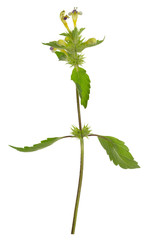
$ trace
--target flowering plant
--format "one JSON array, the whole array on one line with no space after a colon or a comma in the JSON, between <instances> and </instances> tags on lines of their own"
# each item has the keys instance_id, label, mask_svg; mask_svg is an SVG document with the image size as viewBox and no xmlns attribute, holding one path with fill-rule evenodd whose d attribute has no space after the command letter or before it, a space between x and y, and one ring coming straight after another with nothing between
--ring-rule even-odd
<instances>
[{"instance_id":1,"label":"flowering plant","mask_svg":"<svg viewBox=\"0 0 149 240\"><path fill-rule=\"evenodd\" d=\"M84 49L101 44L104 40L104 38L101 40L97 40L93 38L86 40L80 36L85 28L78 29L76 24L77 24L78 15L82 15L82 12L79 12L76 7L74 10L66 15L64 10L60 14L60 19L68 31L59 35L65 37L64 39L60 39L57 41L53 41L46 43L42 43L45 45L50 46L50 50L58 57L59 61L64 61L71 65L73 68L71 76L71 80L75 83L76 89L76 96L79 128L73 125L71 135L67 136L48 138L41 142L30 147L25 146L24 148L18 147L10 146L15 149L22 152L30 152L38 150L46 147L51 145L55 142L61 139L68 138L78 138L80 142L81 154L80 169L80 173L74 213L71 233L74 234L76 225L78 209L80 197L82 182L83 175L84 155L84 137L96 136L102 146L106 151L110 159L114 164L119 166L124 169L128 169L139 168L139 166L129 151L128 147L124 143L124 142L116 138L109 136L104 136L97 134L92 133L90 127L87 125L82 126L81 118L80 103L86 109L89 98L90 90L90 79L84 68L80 67L84 62L84 56L82 52ZM67 23L69 16L71 16L74 24L74 29L71 31Z\"/></svg>"}]
</instances>

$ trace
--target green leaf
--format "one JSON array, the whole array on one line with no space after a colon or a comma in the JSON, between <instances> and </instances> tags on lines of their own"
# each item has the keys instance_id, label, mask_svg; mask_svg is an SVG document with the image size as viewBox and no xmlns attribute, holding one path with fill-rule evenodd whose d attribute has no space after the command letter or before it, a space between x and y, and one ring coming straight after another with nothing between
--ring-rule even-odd
<instances>
[{"instance_id":1,"label":"green leaf","mask_svg":"<svg viewBox=\"0 0 149 240\"><path fill-rule=\"evenodd\" d=\"M41 43L44 45L50 46L55 48L62 49L66 49L66 47L64 46L59 45L57 42L58 41L51 41L53 42L45 43Z\"/></svg>"},{"instance_id":2,"label":"green leaf","mask_svg":"<svg viewBox=\"0 0 149 240\"><path fill-rule=\"evenodd\" d=\"M79 33L77 27L75 27L73 31L72 29L71 35L74 41L78 41L79 35Z\"/></svg>"},{"instance_id":3,"label":"green leaf","mask_svg":"<svg viewBox=\"0 0 149 240\"><path fill-rule=\"evenodd\" d=\"M105 37L101 40L97 40L97 42L92 44L86 44L86 42L83 42L80 46L79 51L82 51L87 48L90 47L96 46L102 43L105 39Z\"/></svg>"},{"instance_id":4,"label":"green leaf","mask_svg":"<svg viewBox=\"0 0 149 240\"><path fill-rule=\"evenodd\" d=\"M105 39L105 37L101 40L96 40L98 41L94 44L91 44L85 47L90 47L98 45L102 43Z\"/></svg>"},{"instance_id":5,"label":"green leaf","mask_svg":"<svg viewBox=\"0 0 149 240\"><path fill-rule=\"evenodd\" d=\"M87 106L88 101L90 92L90 81L89 77L86 73L86 70L82 68L78 67L79 68L74 68L72 72L71 79L72 80L74 81L78 90L81 100L81 105L83 105L85 109Z\"/></svg>"},{"instance_id":6,"label":"green leaf","mask_svg":"<svg viewBox=\"0 0 149 240\"><path fill-rule=\"evenodd\" d=\"M83 31L85 30L85 28L80 28L78 32L79 36L82 32Z\"/></svg>"},{"instance_id":7,"label":"green leaf","mask_svg":"<svg viewBox=\"0 0 149 240\"><path fill-rule=\"evenodd\" d=\"M97 40L97 45L102 43L105 39L105 37L101 40Z\"/></svg>"},{"instance_id":8,"label":"green leaf","mask_svg":"<svg viewBox=\"0 0 149 240\"><path fill-rule=\"evenodd\" d=\"M24 148L16 147L9 145L11 147L19 151L24 152L30 152L34 151L47 147L51 145L57 141L61 139L61 137L57 137L53 138L48 138L45 140L41 141L41 142L30 147L26 146Z\"/></svg>"},{"instance_id":9,"label":"green leaf","mask_svg":"<svg viewBox=\"0 0 149 240\"><path fill-rule=\"evenodd\" d=\"M109 136L98 136L98 138L101 144L106 151L109 156L110 160L112 160L115 165L119 165L121 168L128 169L140 168L138 164L134 159L130 152L129 151L128 147L126 146L124 142L116 138Z\"/></svg>"},{"instance_id":10,"label":"green leaf","mask_svg":"<svg viewBox=\"0 0 149 240\"><path fill-rule=\"evenodd\" d=\"M71 34L67 33L62 33L58 35L66 36L69 36Z\"/></svg>"},{"instance_id":11,"label":"green leaf","mask_svg":"<svg viewBox=\"0 0 149 240\"><path fill-rule=\"evenodd\" d=\"M60 61L64 61L68 58L67 57L63 52L60 52L56 51L55 53Z\"/></svg>"}]
</instances>

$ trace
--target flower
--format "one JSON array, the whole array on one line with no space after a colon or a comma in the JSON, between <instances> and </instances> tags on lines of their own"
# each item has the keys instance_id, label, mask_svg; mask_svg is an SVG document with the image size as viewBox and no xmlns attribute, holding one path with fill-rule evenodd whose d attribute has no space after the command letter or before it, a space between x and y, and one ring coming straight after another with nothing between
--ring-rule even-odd
<instances>
[{"instance_id":1,"label":"flower","mask_svg":"<svg viewBox=\"0 0 149 240\"><path fill-rule=\"evenodd\" d=\"M50 50L54 53L57 49L53 47L50 47Z\"/></svg>"},{"instance_id":2,"label":"flower","mask_svg":"<svg viewBox=\"0 0 149 240\"><path fill-rule=\"evenodd\" d=\"M55 53L58 49L59 51L65 53L65 55L68 55L66 51L63 49L59 49L52 47L50 47L51 52Z\"/></svg>"},{"instance_id":3,"label":"flower","mask_svg":"<svg viewBox=\"0 0 149 240\"><path fill-rule=\"evenodd\" d=\"M74 8L74 10L67 15L73 16L72 17L72 18L74 25L74 29L76 27L76 23L77 21L78 15L82 15L82 12L81 11L79 12L78 13L77 8L78 7Z\"/></svg>"},{"instance_id":4,"label":"flower","mask_svg":"<svg viewBox=\"0 0 149 240\"><path fill-rule=\"evenodd\" d=\"M66 55L68 55L68 54L64 49L60 49L60 51Z\"/></svg>"},{"instance_id":5,"label":"flower","mask_svg":"<svg viewBox=\"0 0 149 240\"><path fill-rule=\"evenodd\" d=\"M67 30L70 31L70 29L69 28L66 20L68 20L66 19L70 17L67 15L65 15L65 11L63 11L65 10L61 11L60 16L60 18Z\"/></svg>"}]
</instances>

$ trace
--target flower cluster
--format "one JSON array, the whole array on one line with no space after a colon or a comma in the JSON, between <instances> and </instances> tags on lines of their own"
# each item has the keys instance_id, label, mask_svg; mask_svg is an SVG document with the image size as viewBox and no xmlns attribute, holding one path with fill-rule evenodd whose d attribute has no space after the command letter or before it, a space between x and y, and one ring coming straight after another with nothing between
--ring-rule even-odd
<instances>
[{"instance_id":1,"label":"flower cluster","mask_svg":"<svg viewBox=\"0 0 149 240\"><path fill-rule=\"evenodd\" d=\"M84 56L81 52L86 48L98 45L104 41L104 39L100 41L95 39L96 38L91 38L86 41L85 42L81 35L82 31L86 28L77 29L77 20L79 15L82 15L82 12L77 10L77 8L74 8L73 11L68 13L68 16L67 13L66 15L64 9L60 14L60 18L62 22L67 30L68 31L59 35L61 35L65 37L64 39L60 39L57 41L53 41L48 43L44 43L42 44L50 46L50 50L55 53L60 61L65 61L71 65L72 66L77 67L83 64L84 62ZM71 16L73 21L74 27L75 28L71 31L69 27L67 22L68 18L71 18L69 16Z\"/></svg>"}]
</instances>

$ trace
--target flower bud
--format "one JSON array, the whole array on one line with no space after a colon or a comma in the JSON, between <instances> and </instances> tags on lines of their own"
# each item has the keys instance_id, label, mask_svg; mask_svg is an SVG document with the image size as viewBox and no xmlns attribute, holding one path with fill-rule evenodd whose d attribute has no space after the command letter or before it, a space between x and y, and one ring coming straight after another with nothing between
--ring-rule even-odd
<instances>
[{"instance_id":1,"label":"flower bud","mask_svg":"<svg viewBox=\"0 0 149 240\"><path fill-rule=\"evenodd\" d=\"M65 38L65 41L69 41L70 39L67 35Z\"/></svg>"},{"instance_id":2,"label":"flower bud","mask_svg":"<svg viewBox=\"0 0 149 240\"><path fill-rule=\"evenodd\" d=\"M62 46L66 46L66 42L65 41L60 39L61 40L58 40L57 44L58 42L58 45Z\"/></svg>"},{"instance_id":3,"label":"flower bud","mask_svg":"<svg viewBox=\"0 0 149 240\"><path fill-rule=\"evenodd\" d=\"M98 41L94 38L91 38L89 39L84 43L88 45L96 44L97 42Z\"/></svg>"}]
</instances>

